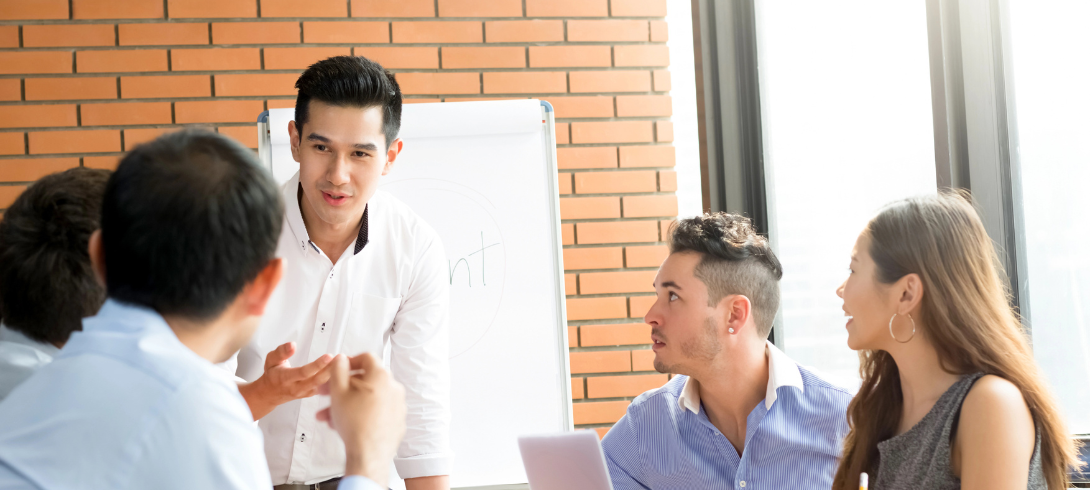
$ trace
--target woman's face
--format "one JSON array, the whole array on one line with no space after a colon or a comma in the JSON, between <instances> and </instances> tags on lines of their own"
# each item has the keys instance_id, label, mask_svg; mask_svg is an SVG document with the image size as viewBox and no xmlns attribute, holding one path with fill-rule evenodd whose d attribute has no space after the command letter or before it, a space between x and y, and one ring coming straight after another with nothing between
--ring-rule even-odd
<instances>
[{"instance_id":1,"label":"woman's face","mask_svg":"<svg viewBox=\"0 0 1090 490\"><path fill-rule=\"evenodd\" d=\"M848 278L837 290L837 295L843 299L843 309L847 317L848 347L854 350L882 350L892 339L888 330L889 321L897 307L895 299L890 297L890 286L882 284L877 280L876 266L869 253L871 240L865 231L860 234L852 251Z\"/></svg>"}]
</instances>

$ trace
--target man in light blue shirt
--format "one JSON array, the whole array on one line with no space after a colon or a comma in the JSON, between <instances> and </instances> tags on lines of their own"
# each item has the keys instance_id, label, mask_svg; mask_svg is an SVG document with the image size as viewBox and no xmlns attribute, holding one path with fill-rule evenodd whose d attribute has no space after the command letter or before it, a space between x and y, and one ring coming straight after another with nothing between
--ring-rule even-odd
<instances>
[{"instance_id":1,"label":"man in light blue shirt","mask_svg":"<svg viewBox=\"0 0 1090 490\"><path fill-rule=\"evenodd\" d=\"M651 327L656 371L676 375L663 387L643 393L632 402L625 415L607 434L602 442L614 489L830 489L841 451L841 441L848 431L845 411L852 395L804 369L767 341L779 304L779 281L783 272L766 239L756 234L746 217L717 212L680 221L671 234L670 254L661 266L654 284L658 297L644 319Z\"/></svg>"},{"instance_id":2,"label":"man in light blue shirt","mask_svg":"<svg viewBox=\"0 0 1090 490\"><path fill-rule=\"evenodd\" d=\"M204 131L167 134L130 152L106 185L100 230L91 236L88 250L95 273L105 283L108 299L97 316L85 320L83 331L74 333L55 359L18 387L0 405L0 489L55 489L236 488L269 490L271 482L260 433L233 379L216 366L249 340L283 271L282 260L273 257L284 213L278 190L247 149L225 137ZM328 390L332 405L317 416L335 428L344 440L347 466L340 490L373 490L385 487L392 458L405 429L404 391L368 354L351 359L340 354L332 363Z\"/></svg>"},{"instance_id":3,"label":"man in light blue shirt","mask_svg":"<svg viewBox=\"0 0 1090 490\"><path fill-rule=\"evenodd\" d=\"M88 255L88 238L99 226L100 206L110 170L77 167L43 177L23 191L5 212L0 223L0 333L0 401L44 364L50 363L73 332L81 328L82 319L96 314L105 299L105 292L94 276Z\"/></svg>"}]
</instances>

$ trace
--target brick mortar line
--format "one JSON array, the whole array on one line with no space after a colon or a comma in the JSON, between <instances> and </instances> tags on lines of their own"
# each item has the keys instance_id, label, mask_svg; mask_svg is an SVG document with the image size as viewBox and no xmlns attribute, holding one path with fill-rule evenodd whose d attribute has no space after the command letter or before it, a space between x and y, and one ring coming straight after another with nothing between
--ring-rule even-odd
<instances>
[{"instance_id":1,"label":"brick mortar line","mask_svg":"<svg viewBox=\"0 0 1090 490\"><path fill-rule=\"evenodd\" d=\"M653 272L658 270L658 266L643 266L641 267L630 267L608 268L582 269L565 269L565 274L575 274L579 275L584 274L623 272Z\"/></svg>"},{"instance_id":2,"label":"brick mortar line","mask_svg":"<svg viewBox=\"0 0 1090 490\"><path fill-rule=\"evenodd\" d=\"M656 294L652 291L645 291L641 292L608 293L568 295L569 296L577 296L580 298L612 298L621 297L625 298L630 297L652 297ZM572 322L577 320L568 320Z\"/></svg>"},{"instance_id":3,"label":"brick mortar line","mask_svg":"<svg viewBox=\"0 0 1090 490\"><path fill-rule=\"evenodd\" d=\"M589 399L585 398L581 399L573 399L572 401L573 405L576 404L592 403L599 402L626 401L631 401L636 397L634 396L630 397L615 397L603 398Z\"/></svg>"},{"instance_id":4,"label":"brick mortar line","mask_svg":"<svg viewBox=\"0 0 1090 490\"><path fill-rule=\"evenodd\" d=\"M301 21L312 22L316 21L371 22L483 22L540 20L547 21L596 21L609 20L666 21L666 17L640 16L613 16L573 17L561 16L547 17L533 16L511 17L366 17L359 16L331 17L303 17L270 17L186 18L174 17L138 18L64 19L10 19L0 20L0 26L13 25L83 25L106 24L150 24L165 23L176 24L199 23L268 23Z\"/></svg>"},{"instance_id":5,"label":"brick mortar line","mask_svg":"<svg viewBox=\"0 0 1090 490\"><path fill-rule=\"evenodd\" d=\"M665 245L666 241L662 241L654 240L656 241L638 242L620 242L614 243L592 244L563 245L564 248L577 248L582 246L595 247L639 246L645 246L650 244L655 245Z\"/></svg>"},{"instance_id":6,"label":"brick mortar line","mask_svg":"<svg viewBox=\"0 0 1090 490\"><path fill-rule=\"evenodd\" d=\"M659 373L656 371L619 371L615 372L585 373L571 373L570 376L573 377L589 378L608 377L633 376L646 376L650 373L655 373L653 374L666 376L666 373Z\"/></svg>"},{"instance_id":7,"label":"brick mortar line","mask_svg":"<svg viewBox=\"0 0 1090 490\"><path fill-rule=\"evenodd\" d=\"M620 247L622 246L611 244L589 244L587 245L564 245L562 249L584 249ZM637 246L636 244L631 246Z\"/></svg>"},{"instance_id":8,"label":"brick mortar line","mask_svg":"<svg viewBox=\"0 0 1090 490\"><path fill-rule=\"evenodd\" d=\"M138 125L114 125L92 126L55 126L28 128L0 128L0 133L17 133L21 132L28 133L54 132L61 131L78 131L115 130L119 131L128 130L159 129L182 129L190 127L199 126L242 127L251 127L256 126L256 122L251 123L235 122L190 122L186 123L169 123Z\"/></svg>"},{"instance_id":9,"label":"brick mortar line","mask_svg":"<svg viewBox=\"0 0 1090 490\"><path fill-rule=\"evenodd\" d=\"M599 223L622 222L633 222L638 221L651 222L655 223L664 220L656 217L640 217L638 218L612 218L592 219L570 220L573 223ZM622 195L622 193L617 193L615 194L602 194L601 197L640 197L640 195ZM657 195L670 195L673 193L663 193ZM650 194L642 194L645 196ZM570 223L562 223L565 224L572 224ZM672 219L673 217L666 217Z\"/></svg>"},{"instance_id":10,"label":"brick mortar line","mask_svg":"<svg viewBox=\"0 0 1090 490\"><path fill-rule=\"evenodd\" d=\"M649 351L651 347L650 333L651 329L650 325L645 325L647 328L647 342L639 344L613 344L597 346L573 346L569 347L569 352L576 353L603 352L632 351L641 351L645 350ZM631 323L643 323L641 319ZM568 328L575 328L575 326L571 326Z\"/></svg>"},{"instance_id":11,"label":"brick mortar line","mask_svg":"<svg viewBox=\"0 0 1090 490\"><path fill-rule=\"evenodd\" d=\"M644 217L623 218L581 218L566 220L562 220L562 224L577 223L591 223L614 222L618 220L624 221L636 219L645 219L649 218L656 219L669 219L675 217L667 216L662 216ZM626 196L625 197L649 197L647 196ZM673 195L668 193L662 195Z\"/></svg>"},{"instance_id":12,"label":"brick mortar line","mask_svg":"<svg viewBox=\"0 0 1090 490\"><path fill-rule=\"evenodd\" d=\"M633 296L638 297L643 296L654 297L654 292L632 292L630 293L611 293L589 294L585 294L581 293L577 294L566 295L566 299L587 299L617 297L626 297ZM570 322L576 320L568 320ZM634 318L633 316L628 318Z\"/></svg>"},{"instance_id":13,"label":"brick mortar line","mask_svg":"<svg viewBox=\"0 0 1090 490\"><path fill-rule=\"evenodd\" d=\"M558 171L575 174L587 174L620 171L646 171L658 169L659 170L673 170L677 166L660 166L656 167L620 167L598 168L590 168L582 169L570 168L558 169ZM624 147L673 147L672 145L660 144L646 144L642 145L624 145ZM611 146L597 146L600 147L608 148ZM573 192L573 195L577 194L584 195L581 193L577 193ZM594 197L588 193L587 197ZM600 194L610 194L608 193L597 193Z\"/></svg>"},{"instance_id":14,"label":"brick mortar line","mask_svg":"<svg viewBox=\"0 0 1090 490\"><path fill-rule=\"evenodd\" d=\"M632 321L627 321L624 319L602 319L598 320L585 320L583 324L577 325L568 325L572 327L614 325L620 325L636 323L642 323L642 320ZM630 344L633 345L650 345L648 344ZM633 319L626 319L631 320Z\"/></svg>"},{"instance_id":15,"label":"brick mortar line","mask_svg":"<svg viewBox=\"0 0 1090 490\"><path fill-rule=\"evenodd\" d=\"M605 46L668 46L665 42L619 40L611 41L553 41L531 42L475 42L471 43L431 42L400 43L396 42L366 43L333 42L329 43L305 42L232 44L215 43L201 44L131 44L121 45L119 39L114 40L119 44L81 46L77 45L57 46L29 46L0 48L0 52L28 52L66 50L115 50L174 49L197 49L217 47L231 48L272 47L298 48L317 47L492 47L582 47Z\"/></svg>"},{"instance_id":16,"label":"brick mortar line","mask_svg":"<svg viewBox=\"0 0 1090 490\"><path fill-rule=\"evenodd\" d=\"M245 121L199 121L201 122L132 124L97 125L55 126L33 126L0 128L0 132L17 132L63 130L125 129L138 129L150 127L174 127L190 124L225 124L245 126L254 126L257 122ZM620 167L598 168L562 168L558 170L565 173L590 173L620 171L663 170L672 170L676 166L658 166L656 167ZM97 105L93 103L73 103L58 102L46 104L0 104L0 108L5 107L35 107L43 105L73 105L80 107L87 105ZM624 144L625 147L672 147L672 144ZM219 100L203 100L199 101L179 100L172 101L151 101L151 103L180 102L215 102ZM586 144L586 147L606 148L613 147L614 143L605 143L601 144ZM149 102L143 99L126 99L126 102L116 102L120 103L136 103ZM260 102L264 99L248 99L246 100L225 100L224 102L240 101L245 102ZM583 197L594 197L593 195L580 193L571 193Z\"/></svg>"}]
</instances>

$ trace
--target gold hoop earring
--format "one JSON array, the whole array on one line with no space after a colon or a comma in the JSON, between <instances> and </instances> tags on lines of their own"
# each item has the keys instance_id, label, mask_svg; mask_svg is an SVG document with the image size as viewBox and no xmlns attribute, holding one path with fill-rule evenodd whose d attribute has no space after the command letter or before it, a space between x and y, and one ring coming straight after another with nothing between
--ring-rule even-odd
<instances>
[{"instance_id":1,"label":"gold hoop earring","mask_svg":"<svg viewBox=\"0 0 1090 490\"><path fill-rule=\"evenodd\" d=\"M894 320L898 315L895 313L891 318L889 324L889 331L892 338L899 343L903 343L902 344L910 342L914 337L916 330L915 324L910 314L907 315L912 323L912 332L909 338L905 341L901 341L894 336L892 325Z\"/></svg>"}]
</instances>

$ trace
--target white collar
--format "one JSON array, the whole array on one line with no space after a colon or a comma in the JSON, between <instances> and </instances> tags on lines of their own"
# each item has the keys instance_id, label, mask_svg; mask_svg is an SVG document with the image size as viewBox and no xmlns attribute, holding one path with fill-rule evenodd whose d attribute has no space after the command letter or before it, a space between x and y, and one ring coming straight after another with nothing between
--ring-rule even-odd
<instances>
[{"instance_id":1,"label":"white collar","mask_svg":"<svg viewBox=\"0 0 1090 490\"><path fill-rule=\"evenodd\" d=\"M27 346L39 351L44 354L52 358L57 356L61 350L49 343L41 342L32 339L21 332L12 329L1 323L0 324L0 341L4 341Z\"/></svg>"},{"instance_id":2,"label":"white collar","mask_svg":"<svg viewBox=\"0 0 1090 490\"><path fill-rule=\"evenodd\" d=\"M301 247L305 249L310 240L308 232L303 221L299 200L299 173L297 172L294 176L285 183L281 190L284 200L286 221Z\"/></svg>"},{"instance_id":3,"label":"white collar","mask_svg":"<svg viewBox=\"0 0 1090 490\"><path fill-rule=\"evenodd\" d=\"M770 342L766 341L766 355L768 360L769 376L766 391L765 404L766 410L770 409L778 397L777 389L784 386L795 387L804 392L804 384L797 364ZM699 391L699 383L690 376L686 381L678 400L679 406L694 413L699 413L701 405Z\"/></svg>"}]
</instances>

